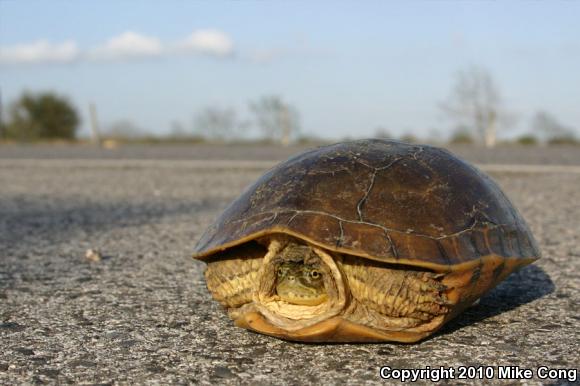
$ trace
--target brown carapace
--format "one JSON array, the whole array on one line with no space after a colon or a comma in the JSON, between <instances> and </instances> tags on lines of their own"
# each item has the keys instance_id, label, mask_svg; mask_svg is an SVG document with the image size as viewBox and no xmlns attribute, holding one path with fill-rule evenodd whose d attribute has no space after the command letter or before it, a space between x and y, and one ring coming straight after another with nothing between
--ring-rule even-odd
<instances>
[{"instance_id":1,"label":"brown carapace","mask_svg":"<svg viewBox=\"0 0 580 386\"><path fill-rule=\"evenodd\" d=\"M207 263L206 278L209 291L226 309L237 326L288 340L325 342L418 341L430 335L517 269L539 258L540 254L532 235L521 216L496 184L482 172L443 149L386 140L361 140L321 147L298 155L268 171L235 200L208 229L197 244L194 257Z\"/></svg>"}]
</instances>

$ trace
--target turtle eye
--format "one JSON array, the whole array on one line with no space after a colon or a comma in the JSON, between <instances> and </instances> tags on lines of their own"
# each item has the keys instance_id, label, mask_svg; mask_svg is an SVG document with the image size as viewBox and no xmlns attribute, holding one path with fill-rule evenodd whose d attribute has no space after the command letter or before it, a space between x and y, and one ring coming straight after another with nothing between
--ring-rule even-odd
<instances>
[{"instance_id":1,"label":"turtle eye","mask_svg":"<svg viewBox=\"0 0 580 386\"><path fill-rule=\"evenodd\" d=\"M316 279L320 278L321 276L321 275L320 271L316 270L314 270L310 272L310 274L311 278Z\"/></svg>"}]
</instances>

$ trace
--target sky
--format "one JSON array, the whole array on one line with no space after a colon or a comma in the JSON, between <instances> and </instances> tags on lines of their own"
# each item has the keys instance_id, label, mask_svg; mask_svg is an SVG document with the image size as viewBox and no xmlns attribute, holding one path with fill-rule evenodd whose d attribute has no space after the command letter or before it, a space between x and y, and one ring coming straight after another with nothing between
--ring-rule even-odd
<instances>
[{"instance_id":1,"label":"sky","mask_svg":"<svg viewBox=\"0 0 580 386\"><path fill-rule=\"evenodd\" d=\"M484 68L492 74L501 94L504 107L517 119L504 136L513 136L528 131L532 117L539 109L553 114L563 124L580 130L580 2L415 1L411 2L353 1L65 1L0 1L0 89L4 106L24 92L54 91L71 99L83 118L81 133L89 132L88 105L96 104L100 124L104 129L120 121L131 121L138 127L156 134L168 133L176 123L190 129L196 113L209 106L236 109L240 118L250 118L248 103L266 95L277 95L299 111L302 134L327 138L372 136L380 127L394 135L445 136L454 125L438 107L449 95L457 72L475 65Z\"/></svg>"}]
</instances>

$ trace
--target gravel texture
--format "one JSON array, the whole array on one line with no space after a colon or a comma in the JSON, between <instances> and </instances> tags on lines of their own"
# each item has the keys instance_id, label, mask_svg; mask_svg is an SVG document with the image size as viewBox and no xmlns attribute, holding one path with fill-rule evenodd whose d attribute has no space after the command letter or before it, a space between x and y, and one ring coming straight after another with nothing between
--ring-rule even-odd
<instances>
[{"instance_id":1,"label":"gravel texture","mask_svg":"<svg viewBox=\"0 0 580 386\"><path fill-rule=\"evenodd\" d=\"M76 166L74 161L48 164L41 168L29 162L0 160L0 384L60 383L65 384L253 384L388 384L394 381L379 379L379 367L406 368L477 366L518 366L534 370L534 378L527 383L573 384L562 379L541 381L536 375L538 366L577 369L580 361L580 173L547 173L495 172L491 173L527 219L545 255L542 259L516 273L435 336L418 344L376 344L322 345L291 343L237 329L204 288L203 264L189 258L194 243L211 220L245 187L264 171L258 168L222 167L156 167L149 164L98 164ZM514 154L505 162L514 164L528 156ZM85 258L88 248L98 252L98 258ZM443 383L471 383L455 379ZM575 153L565 159L580 158Z\"/></svg>"}]
</instances>

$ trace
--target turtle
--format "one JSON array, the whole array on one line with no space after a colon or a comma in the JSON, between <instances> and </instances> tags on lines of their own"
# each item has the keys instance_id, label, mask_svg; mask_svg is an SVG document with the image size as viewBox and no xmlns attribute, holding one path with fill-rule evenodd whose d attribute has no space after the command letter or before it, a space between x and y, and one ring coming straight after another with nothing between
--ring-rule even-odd
<instances>
[{"instance_id":1,"label":"turtle","mask_svg":"<svg viewBox=\"0 0 580 386\"><path fill-rule=\"evenodd\" d=\"M516 270L540 258L540 251L524 219L494 181L480 170L442 148L381 139L366 139L333 144L305 151L270 169L233 201L204 233L196 245L193 257L206 262L205 277L209 293L224 307L236 326L290 341L317 342L417 342L431 335Z\"/></svg>"}]
</instances>

